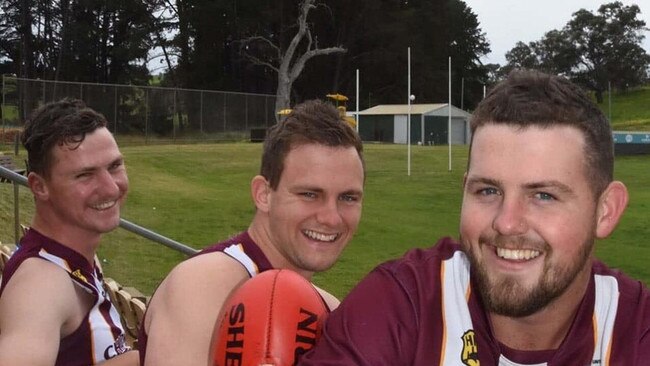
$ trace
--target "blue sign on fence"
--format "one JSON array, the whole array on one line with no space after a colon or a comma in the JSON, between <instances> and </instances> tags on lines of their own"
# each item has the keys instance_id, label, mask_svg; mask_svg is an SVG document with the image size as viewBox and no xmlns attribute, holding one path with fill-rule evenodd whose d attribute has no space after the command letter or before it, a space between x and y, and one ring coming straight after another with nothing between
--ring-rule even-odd
<instances>
[{"instance_id":1,"label":"blue sign on fence","mask_svg":"<svg viewBox=\"0 0 650 366\"><path fill-rule=\"evenodd\" d=\"M619 132L613 132L614 143L619 144L650 144L650 132Z\"/></svg>"}]
</instances>

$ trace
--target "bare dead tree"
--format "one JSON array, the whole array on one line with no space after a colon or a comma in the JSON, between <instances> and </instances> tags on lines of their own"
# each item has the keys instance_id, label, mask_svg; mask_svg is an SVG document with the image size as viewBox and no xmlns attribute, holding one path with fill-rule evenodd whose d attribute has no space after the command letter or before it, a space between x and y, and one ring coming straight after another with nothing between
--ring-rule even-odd
<instances>
[{"instance_id":1,"label":"bare dead tree","mask_svg":"<svg viewBox=\"0 0 650 366\"><path fill-rule=\"evenodd\" d=\"M275 109L277 119L277 112L290 107L292 85L302 72L308 60L316 56L336 53L347 52L345 48L338 46L319 49L317 39L312 36L312 32L307 20L310 10L316 8L315 0L303 0L300 5L300 13L297 20L298 29L285 51L269 39L263 36L255 36L247 38L241 41L241 48L245 57L255 64L265 66L275 71L278 76ZM262 48L270 49L272 55L267 59L246 52L248 45L256 44Z\"/></svg>"}]
</instances>

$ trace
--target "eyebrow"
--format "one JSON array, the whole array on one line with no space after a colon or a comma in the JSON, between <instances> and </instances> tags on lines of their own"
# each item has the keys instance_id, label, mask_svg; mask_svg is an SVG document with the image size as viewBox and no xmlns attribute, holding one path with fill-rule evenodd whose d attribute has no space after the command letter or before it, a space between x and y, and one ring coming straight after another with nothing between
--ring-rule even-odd
<instances>
[{"instance_id":1,"label":"eyebrow","mask_svg":"<svg viewBox=\"0 0 650 366\"><path fill-rule=\"evenodd\" d=\"M575 194L574 190L569 186L556 180L544 180L546 181L541 181L529 183L525 183L523 186L524 189L529 190L533 190L547 188L552 188L557 190L561 192L561 193L573 195ZM494 186L499 187L504 184L499 180L494 179L485 177L472 177L467 179L466 186L469 186L477 184L482 184Z\"/></svg>"},{"instance_id":2,"label":"eyebrow","mask_svg":"<svg viewBox=\"0 0 650 366\"><path fill-rule=\"evenodd\" d=\"M76 175L84 173L90 173L96 171L101 168L99 167L101 166L85 166L71 172L75 175ZM110 167L116 164L124 164L124 160L123 156L120 155L106 165L108 167Z\"/></svg>"},{"instance_id":3,"label":"eyebrow","mask_svg":"<svg viewBox=\"0 0 650 366\"><path fill-rule=\"evenodd\" d=\"M574 195L574 190L567 185L558 181L554 180L547 180L549 181L544 181L525 184L524 187L530 190L538 189L543 188L552 188L556 189L562 193L567 194Z\"/></svg>"},{"instance_id":4,"label":"eyebrow","mask_svg":"<svg viewBox=\"0 0 650 366\"><path fill-rule=\"evenodd\" d=\"M325 190L321 188L313 186L297 186L292 188L293 191L311 191L319 193L321 193L325 192ZM351 189L342 192L338 195L357 195L361 196L363 195L363 191L361 190Z\"/></svg>"},{"instance_id":5,"label":"eyebrow","mask_svg":"<svg viewBox=\"0 0 650 366\"><path fill-rule=\"evenodd\" d=\"M494 179L485 177L471 177L466 180L466 186L468 186L478 184L482 184L496 186L500 186L503 184L498 180Z\"/></svg>"}]
</instances>

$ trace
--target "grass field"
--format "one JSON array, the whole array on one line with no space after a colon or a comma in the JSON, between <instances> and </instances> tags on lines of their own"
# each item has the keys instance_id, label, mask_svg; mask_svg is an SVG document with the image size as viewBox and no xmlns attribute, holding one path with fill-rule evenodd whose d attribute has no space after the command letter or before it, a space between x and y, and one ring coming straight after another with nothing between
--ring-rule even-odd
<instances>
[{"instance_id":1,"label":"grass field","mask_svg":"<svg viewBox=\"0 0 650 366\"><path fill-rule=\"evenodd\" d=\"M611 115L612 125L615 130L640 131L650 131L650 108L647 107L650 105L650 85L646 85L645 87L637 88L624 93L620 92L612 95L612 102ZM609 117L610 113L607 93L604 94L604 102L599 106L605 115Z\"/></svg>"},{"instance_id":2,"label":"grass field","mask_svg":"<svg viewBox=\"0 0 650 366\"><path fill-rule=\"evenodd\" d=\"M123 146L132 189L123 216L127 219L196 248L201 248L245 229L254 213L249 194L249 180L258 170L261 144L237 143L233 144L215 144ZM407 176L407 159L405 145L365 144L367 175L363 215L358 233L333 269L316 277L314 281L340 297L344 296L359 279L380 262L401 256L408 248L430 246L441 236L457 236L462 177L466 161L467 147L453 147L452 172L448 171L447 147L412 147L411 176ZM631 203L618 229L611 238L597 244L597 256L613 267L621 268L631 276L650 284L650 248L646 243L650 233L647 217L650 210L650 190L646 189L650 178L650 156L617 157L616 176L627 184L631 194ZM119 229L105 237L99 254L107 275L149 294L172 267L183 259L183 255ZM0 241L7 242L13 240L13 192L10 184L0 184ZM21 222L28 223L33 209L29 192L21 188Z\"/></svg>"}]
</instances>

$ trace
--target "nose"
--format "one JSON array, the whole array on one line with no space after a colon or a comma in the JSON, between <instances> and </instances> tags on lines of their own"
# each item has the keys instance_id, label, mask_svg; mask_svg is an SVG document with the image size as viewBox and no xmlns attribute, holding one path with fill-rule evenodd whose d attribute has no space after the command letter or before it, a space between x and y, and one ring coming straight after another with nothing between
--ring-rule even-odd
<instances>
[{"instance_id":1,"label":"nose","mask_svg":"<svg viewBox=\"0 0 650 366\"><path fill-rule=\"evenodd\" d=\"M503 235L520 235L525 233L528 229L525 205L521 200L514 197L510 199L506 198L502 201L500 206L493 221L493 229Z\"/></svg>"},{"instance_id":2,"label":"nose","mask_svg":"<svg viewBox=\"0 0 650 366\"><path fill-rule=\"evenodd\" d=\"M329 227L337 227L343 222L342 217L339 208L339 203L337 199L330 199L323 202L317 213L317 220L319 223Z\"/></svg>"},{"instance_id":3,"label":"nose","mask_svg":"<svg viewBox=\"0 0 650 366\"><path fill-rule=\"evenodd\" d=\"M123 174L111 174L111 172L104 170L99 175L99 181L98 187L100 191L104 195L112 197L117 197L120 193L120 191L125 190L126 178L121 175Z\"/></svg>"}]
</instances>

